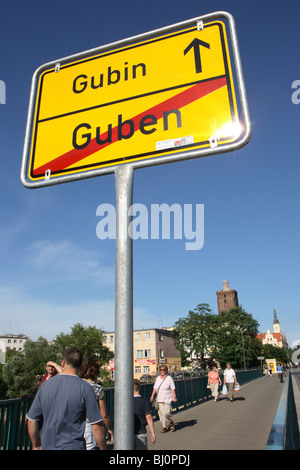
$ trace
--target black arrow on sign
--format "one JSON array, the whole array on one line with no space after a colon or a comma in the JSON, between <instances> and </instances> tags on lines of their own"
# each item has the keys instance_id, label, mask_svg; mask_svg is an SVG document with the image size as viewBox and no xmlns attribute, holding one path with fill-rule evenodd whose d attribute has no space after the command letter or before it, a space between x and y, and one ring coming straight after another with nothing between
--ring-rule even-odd
<instances>
[{"instance_id":1,"label":"black arrow on sign","mask_svg":"<svg viewBox=\"0 0 300 470\"><path fill-rule=\"evenodd\" d=\"M184 51L184 55L186 55L193 47L194 51L195 65L196 69L196 73L201 73L202 71L201 61L200 50L200 46L203 46L209 49L210 49L210 44L200 40L197 38L195 38Z\"/></svg>"}]
</instances>

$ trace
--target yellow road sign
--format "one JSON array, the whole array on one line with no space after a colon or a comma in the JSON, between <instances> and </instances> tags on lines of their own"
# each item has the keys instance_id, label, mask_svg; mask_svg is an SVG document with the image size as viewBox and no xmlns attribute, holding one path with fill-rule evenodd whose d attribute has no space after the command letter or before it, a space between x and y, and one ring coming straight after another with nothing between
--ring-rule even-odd
<instances>
[{"instance_id":1,"label":"yellow road sign","mask_svg":"<svg viewBox=\"0 0 300 470\"><path fill-rule=\"evenodd\" d=\"M113 167L124 162L142 162L146 160L154 164L163 157L172 162L172 156L177 157L198 151L205 154L205 149L223 149L240 138L243 131L240 124L226 29L224 21L214 19L209 21L195 21L190 24L147 36L139 37L107 47L103 47L85 54L73 56L40 68L35 75L35 100L31 107L31 114L24 154L29 182L58 181L68 175L79 180L85 171L96 175L95 170L111 172Z\"/></svg>"}]
</instances>

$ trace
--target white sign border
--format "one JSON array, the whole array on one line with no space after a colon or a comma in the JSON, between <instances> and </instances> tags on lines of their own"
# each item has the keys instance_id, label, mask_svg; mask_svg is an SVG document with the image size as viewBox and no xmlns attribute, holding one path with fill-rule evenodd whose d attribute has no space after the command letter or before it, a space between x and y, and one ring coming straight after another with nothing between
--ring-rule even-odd
<instances>
[{"instance_id":1,"label":"white sign border","mask_svg":"<svg viewBox=\"0 0 300 470\"><path fill-rule=\"evenodd\" d=\"M35 188L53 185L90 178L107 174L113 174L119 165L117 165L64 175L51 178L50 175L45 174L45 179L35 181L29 180L27 176L30 157L30 152L33 129L33 125L38 86L40 75L45 71L56 67L58 63L61 66L68 63L83 59L115 49L140 42L159 35L164 35L177 30L190 27L205 21L214 20L224 18L228 21L228 27L230 32L232 52L235 65L236 78L239 94L242 116L243 114L244 135L239 141L231 143L225 146L212 146L208 148L184 151L174 154L168 154L164 156L130 162L124 164L129 164L135 169L212 155L233 151L239 149L248 143L251 138L252 132L252 128L239 50L234 19L232 15L223 11L219 11L162 28L86 51L47 63L38 68L33 76L29 104L27 121L20 178L23 185L28 188Z\"/></svg>"}]
</instances>

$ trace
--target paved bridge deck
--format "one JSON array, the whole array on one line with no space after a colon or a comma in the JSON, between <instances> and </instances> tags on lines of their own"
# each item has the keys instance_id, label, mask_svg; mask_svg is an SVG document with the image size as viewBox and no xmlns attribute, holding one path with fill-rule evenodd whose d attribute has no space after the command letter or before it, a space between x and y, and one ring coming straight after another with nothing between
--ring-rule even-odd
<instances>
[{"instance_id":1,"label":"paved bridge deck","mask_svg":"<svg viewBox=\"0 0 300 470\"><path fill-rule=\"evenodd\" d=\"M234 401L230 402L221 395L219 401L214 403L213 399L205 400L198 404L187 407L173 414L175 425L175 432L161 433L161 423L155 420L156 442L153 446L148 433L148 449L153 451L170 450L264 450L266 446L283 387L277 376L273 375L260 378L243 386L241 391L234 394Z\"/></svg>"}]
</instances>

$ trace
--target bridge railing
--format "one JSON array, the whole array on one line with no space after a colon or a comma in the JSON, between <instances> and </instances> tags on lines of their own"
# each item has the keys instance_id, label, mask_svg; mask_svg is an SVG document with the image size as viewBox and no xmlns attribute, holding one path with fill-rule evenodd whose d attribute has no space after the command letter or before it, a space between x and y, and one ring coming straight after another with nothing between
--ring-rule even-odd
<instances>
[{"instance_id":1,"label":"bridge railing","mask_svg":"<svg viewBox=\"0 0 300 470\"><path fill-rule=\"evenodd\" d=\"M29 449L30 443L29 437L27 432L26 417L27 412L29 409L33 399L24 398L18 399L4 400L0 401L0 450L24 450Z\"/></svg>"},{"instance_id":2,"label":"bridge railing","mask_svg":"<svg viewBox=\"0 0 300 470\"><path fill-rule=\"evenodd\" d=\"M176 381L176 391L177 401L174 405L177 409L200 401L212 395L211 392L207 387L207 376L202 377L181 379ZM263 376L262 369L257 370L239 371L236 374L238 383L242 385ZM153 383L143 385L141 393L144 396L149 399L153 389ZM223 383L223 375L220 373L220 377ZM221 391L222 387L221 385L218 390Z\"/></svg>"},{"instance_id":3,"label":"bridge railing","mask_svg":"<svg viewBox=\"0 0 300 470\"><path fill-rule=\"evenodd\" d=\"M27 432L26 415L32 403L33 398L21 398L19 399L4 400L0 401L0 450L30 450L30 440ZM176 393L178 400L176 404L177 409L187 406L209 397L211 393L207 386L207 376L191 378L176 381ZM237 371L237 380L242 385L258 378L262 376L262 370ZM107 409L110 416L113 428L114 416L114 388L105 388L105 396ZM142 384L141 394L149 399L153 389L153 383Z\"/></svg>"},{"instance_id":4,"label":"bridge railing","mask_svg":"<svg viewBox=\"0 0 300 470\"><path fill-rule=\"evenodd\" d=\"M291 373L288 371L285 381L280 399L267 443L266 450L295 450L295 430L294 426L295 406L294 394L293 389Z\"/></svg>"}]
</instances>

